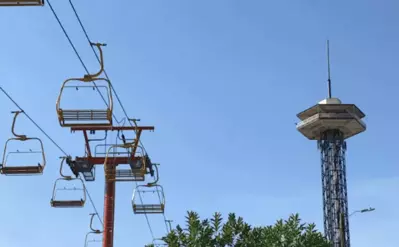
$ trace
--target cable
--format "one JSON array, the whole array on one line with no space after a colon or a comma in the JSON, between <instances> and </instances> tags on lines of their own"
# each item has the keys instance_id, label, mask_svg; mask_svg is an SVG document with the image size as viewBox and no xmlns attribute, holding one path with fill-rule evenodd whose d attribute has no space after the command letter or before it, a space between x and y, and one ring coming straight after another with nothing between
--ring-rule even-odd
<instances>
[{"instance_id":1,"label":"cable","mask_svg":"<svg viewBox=\"0 0 399 247\"><path fill-rule=\"evenodd\" d=\"M68 156L68 154L62 149L60 145L59 145L35 122L28 114L25 110L23 110L15 100L1 87L0 86L0 90L7 96L10 101L12 101L17 108L24 113L24 114L40 131L57 147L64 155ZM103 224L102 220L99 215L95 205L88 190L86 186L85 185L86 194L87 194L92 205L98 217L98 218L102 225Z\"/></svg>"},{"instance_id":2,"label":"cable","mask_svg":"<svg viewBox=\"0 0 399 247\"><path fill-rule=\"evenodd\" d=\"M166 229L167 233L169 233L170 232L168 226L166 217L164 211L162 214L163 216ZM148 157L148 154L143 145L140 139L139 141L140 145L142 148L146 156L147 155ZM156 190L160 203L162 203L162 200L158 188L158 186ZM140 200L143 205L142 197L140 193L139 194ZM132 126L133 127L132 123L131 123L128 118L128 121ZM135 123L134 121L135 127L137 127L136 121ZM145 217L148 218L146 213L145 212ZM136 187L138 185L137 181L136 183ZM135 131L137 137L137 133L135 129ZM158 175L159 177L159 174Z\"/></svg>"},{"instance_id":3,"label":"cable","mask_svg":"<svg viewBox=\"0 0 399 247\"><path fill-rule=\"evenodd\" d=\"M36 122L24 111L10 95L1 87L0 88L0 89L14 104L19 110L23 112L26 117L44 134L61 152L66 155L68 154L51 138Z\"/></svg>"},{"instance_id":4,"label":"cable","mask_svg":"<svg viewBox=\"0 0 399 247\"><path fill-rule=\"evenodd\" d=\"M155 236L152 229L149 219L147 215L148 214L144 214L146 219L146 221L150 231L152 239L156 238L155 237ZM142 197L140 193L138 193L139 195L140 201L143 206L143 201ZM136 188L138 185L137 180L136 182L135 180ZM117 143L118 137L117 135L116 141ZM125 123L125 121L123 124L124 127ZM129 120L126 121L130 122Z\"/></svg>"},{"instance_id":5,"label":"cable","mask_svg":"<svg viewBox=\"0 0 399 247\"><path fill-rule=\"evenodd\" d=\"M73 0L69 0L69 2L77 19L88 42L99 63L101 63L100 59L97 53L94 48L91 44L92 43L87 31L83 24L77 11L72 1ZM129 119L127 112L122 102L113 85L114 84L111 84L111 88L116 97L119 104L124 114L126 119ZM167 224L167 220L165 215L163 212L164 221L167 231L168 232L169 232L169 228ZM139 143L143 149L146 154L148 154L148 153L140 139ZM110 81L105 69L104 70L104 74L106 78ZM158 190L157 188L157 192L159 200L162 201L160 197L160 195ZM142 205L143 203L142 199L140 194L140 198ZM133 124L129 121L128 121L132 127L133 127ZM145 215L148 221L148 219L147 214L145 214ZM138 185L137 181L136 183L136 187Z\"/></svg>"},{"instance_id":6,"label":"cable","mask_svg":"<svg viewBox=\"0 0 399 247\"><path fill-rule=\"evenodd\" d=\"M87 188L87 186L86 186L85 187L86 193L90 201L97 216L97 217L99 220L102 226L103 224L103 222L100 216L99 215L99 214L95 205L89 192ZM84 180L83 178L82 181L85 181ZM79 176L81 177L80 174ZM84 182L85 184L86 185L86 183Z\"/></svg>"},{"instance_id":7,"label":"cable","mask_svg":"<svg viewBox=\"0 0 399 247\"><path fill-rule=\"evenodd\" d=\"M145 215L146 217L147 224L149 228L151 236L154 240L155 236L152 228L147 215ZM116 136L115 144L117 145L118 143L118 136ZM140 194L139 194L140 196L141 204L143 204L143 202ZM114 163L115 165L116 156L114 159ZM136 186L138 186L137 180L135 183L136 183Z\"/></svg>"}]
</instances>

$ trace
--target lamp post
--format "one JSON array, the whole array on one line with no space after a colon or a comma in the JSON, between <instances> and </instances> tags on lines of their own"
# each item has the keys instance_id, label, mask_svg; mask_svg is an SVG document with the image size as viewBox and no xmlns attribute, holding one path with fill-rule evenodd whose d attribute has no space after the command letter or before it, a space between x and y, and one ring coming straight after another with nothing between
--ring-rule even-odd
<instances>
[{"instance_id":1,"label":"lamp post","mask_svg":"<svg viewBox=\"0 0 399 247\"><path fill-rule=\"evenodd\" d=\"M344 215L342 212L340 215L340 223L341 241L341 247L345 247L346 246L345 239L343 236L343 235L345 231L344 226L345 228L344 221ZM348 218L357 213L362 213L371 212L375 210L376 209L371 207L369 208L364 209L360 210L357 210L351 213L348 217Z\"/></svg>"}]
</instances>

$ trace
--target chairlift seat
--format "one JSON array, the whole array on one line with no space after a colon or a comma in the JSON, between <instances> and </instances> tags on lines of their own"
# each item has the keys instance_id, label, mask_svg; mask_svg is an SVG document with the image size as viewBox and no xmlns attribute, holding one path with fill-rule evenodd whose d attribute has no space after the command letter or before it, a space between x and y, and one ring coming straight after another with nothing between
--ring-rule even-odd
<instances>
[{"instance_id":1,"label":"chairlift seat","mask_svg":"<svg viewBox=\"0 0 399 247\"><path fill-rule=\"evenodd\" d=\"M81 110L68 110L58 109L58 116L61 127L84 126L112 126L112 113L110 109L100 110L91 110L87 109Z\"/></svg>"},{"instance_id":2,"label":"chairlift seat","mask_svg":"<svg viewBox=\"0 0 399 247\"><path fill-rule=\"evenodd\" d=\"M134 213L137 214L163 214L164 212L165 205L163 204L134 204L133 207Z\"/></svg>"},{"instance_id":3,"label":"chairlift seat","mask_svg":"<svg viewBox=\"0 0 399 247\"><path fill-rule=\"evenodd\" d=\"M37 166L27 166L9 167L0 167L0 170L1 174L8 175L16 175L35 174L41 174L43 171L43 166L39 165Z\"/></svg>"},{"instance_id":4,"label":"chairlift seat","mask_svg":"<svg viewBox=\"0 0 399 247\"><path fill-rule=\"evenodd\" d=\"M0 6L43 6L44 4L44 0L9 0L0 0Z\"/></svg>"},{"instance_id":5,"label":"chairlift seat","mask_svg":"<svg viewBox=\"0 0 399 247\"><path fill-rule=\"evenodd\" d=\"M84 200L51 200L51 206L54 207L59 208L63 208L82 207L84 206L85 202Z\"/></svg>"}]
</instances>

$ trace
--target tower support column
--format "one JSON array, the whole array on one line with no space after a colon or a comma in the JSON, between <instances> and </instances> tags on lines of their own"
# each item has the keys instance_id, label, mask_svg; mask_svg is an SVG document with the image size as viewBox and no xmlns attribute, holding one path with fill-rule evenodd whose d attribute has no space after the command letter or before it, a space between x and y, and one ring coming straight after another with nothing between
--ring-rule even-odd
<instances>
[{"instance_id":1,"label":"tower support column","mask_svg":"<svg viewBox=\"0 0 399 247\"><path fill-rule=\"evenodd\" d=\"M349 225L348 216L348 201L346 175L346 164L345 160L346 144L343 133L339 130L328 130L323 132L319 141L319 148L321 152L321 159L323 200L324 222L325 235L330 240L334 247L350 247Z\"/></svg>"},{"instance_id":2,"label":"tower support column","mask_svg":"<svg viewBox=\"0 0 399 247\"><path fill-rule=\"evenodd\" d=\"M116 182L112 179L107 179L110 177L106 176L105 179L105 183L104 206L104 217L103 215L104 221L103 242L102 246L105 247L113 247L114 233L114 224L115 202L115 186ZM116 170L116 166L113 164L108 164L109 174L115 174Z\"/></svg>"}]
</instances>

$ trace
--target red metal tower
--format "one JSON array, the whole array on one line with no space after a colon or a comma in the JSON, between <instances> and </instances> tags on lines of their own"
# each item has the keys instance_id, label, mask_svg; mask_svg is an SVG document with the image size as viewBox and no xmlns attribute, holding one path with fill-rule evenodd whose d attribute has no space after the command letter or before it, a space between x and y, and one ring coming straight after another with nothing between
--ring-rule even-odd
<instances>
[{"instance_id":1,"label":"red metal tower","mask_svg":"<svg viewBox=\"0 0 399 247\"><path fill-rule=\"evenodd\" d=\"M154 130L154 127L150 126L125 127L109 126L87 126L85 127L71 127L71 131L82 131L85 139L86 149L87 156L81 157L76 157L74 160L70 159L66 161L75 175L82 173L86 181L93 181L95 177L93 169L95 165L104 165L105 177L104 211L103 245L103 247L113 247L114 225L115 197L115 192L116 182L133 181L143 181L145 174L154 174L153 165L149 160L148 156L136 156L139 145L139 139L143 130ZM126 148L130 150L128 155L121 157L116 157L108 151L106 155L102 156L93 156L88 137L87 131L93 132L94 131L133 131L136 133L136 137L134 141L130 143L126 143L119 145L110 145L110 149L115 147ZM117 168L122 165L129 165L130 167L126 169L124 168L119 169Z\"/></svg>"}]
</instances>

